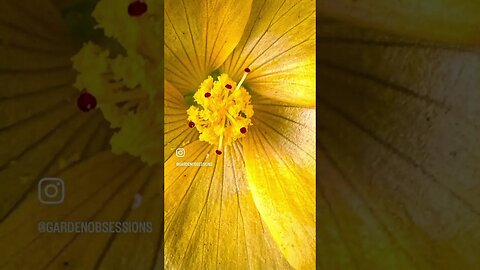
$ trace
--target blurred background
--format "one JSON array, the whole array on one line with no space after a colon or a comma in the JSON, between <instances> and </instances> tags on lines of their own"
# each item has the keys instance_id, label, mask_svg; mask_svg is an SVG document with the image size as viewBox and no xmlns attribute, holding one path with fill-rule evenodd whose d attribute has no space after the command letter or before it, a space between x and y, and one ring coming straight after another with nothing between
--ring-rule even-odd
<instances>
[{"instance_id":1,"label":"blurred background","mask_svg":"<svg viewBox=\"0 0 480 270\"><path fill-rule=\"evenodd\" d=\"M317 267L325 269L476 269L480 261L480 125L480 54L478 38L470 34L477 32L480 25L474 17L470 17L471 9L462 13L462 8L479 6L471 1L458 1L456 5L450 1L400 1L396 2L366 1L320 1L317 29L317 111L317 147L318 151L317 210Z\"/></svg>"}]
</instances>

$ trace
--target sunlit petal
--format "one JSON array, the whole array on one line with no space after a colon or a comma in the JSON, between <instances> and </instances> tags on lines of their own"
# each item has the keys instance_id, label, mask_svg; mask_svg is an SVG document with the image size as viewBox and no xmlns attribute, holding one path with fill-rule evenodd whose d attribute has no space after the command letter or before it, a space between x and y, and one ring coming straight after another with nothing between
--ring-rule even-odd
<instances>
[{"instance_id":1,"label":"sunlit petal","mask_svg":"<svg viewBox=\"0 0 480 270\"><path fill-rule=\"evenodd\" d=\"M315 109L302 108L277 103L267 99L256 99L255 116L252 120L254 124L244 140L244 148L248 180L256 206L271 233L274 240L290 264L299 269L315 269L315 125Z\"/></svg>"},{"instance_id":2,"label":"sunlit petal","mask_svg":"<svg viewBox=\"0 0 480 270\"><path fill-rule=\"evenodd\" d=\"M311 0L296 1L292 0L264 0L254 2L251 16L243 37L238 46L227 60L222 68L235 79L239 79L245 68L249 67L252 71L246 81L247 85L256 92L273 99L300 105L313 106L315 101L315 1Z\"/></svg>"},{"instance_id":3,"label":"sunlit petal","mask_svg":"<svg viewBox=\"0 0 480 270\"><path fill-rule=\"evenodd\" d=\"M480 44L480 38L478 30L478 26L480 23L480 2L473 0L456 0L422 1L410 0L398 2L399 1L380 1L372 0L362 1L340 0L336 1L328 0L321 0L318 7L320 14L327 16L349 21L362 26L420 39L444 42L455 44Z\"/></svg>"},{"instance_id":4,"label":"sunlit petal","mask_svg":"<svg viewBox=\"0 0 480 270\"><path fill-rule=\"evenodd\" d=\"M194 0L166 0L165 5L165 47L165 77L183 93L193 93L208 75L222 64L238 43L243 33L250 14L252 0L240 1L231 0L221 1L204 0L200 1Z\"/></svg>"},{"instance_id":5,"label":"sunlit petal","mask_svg":"<svg viewBox=\"0 0 480 270\"><path fill-rule=\"evenodd\" d=\"M215 154L215 148L205 142L197 141L184 147L186 152L184 157L173 156L165 164L166 177L165 182L165 263L166 268L193 269L201 266L207 268L236 269L289 269L290 267L281 254L271 237L268 229L254 203L247 182L241 147L238 143L225 148L225 152L219 156ZM178 166L177 162L211 162L211 166Z\"/></svg>"},{"instance_id":6,"label":"sunlit petal","mask_svg":"<svg viewBox=\"0 0 480 270\"><path fill-rule=\"evenodd\" d=\"M480 95L477 90L480 84L479 52L438 47L420 43L412 44L360 30L351 26L330 22L320 34L319 48L318 63L322 70L319 74L319 83L328 87L319 93L318 106L320 127L318 144L320 148L323 169L319 171L319 187L325 205L330 205L329 212L337 228L335 233L346 243L344 249L348 249L348 241L356 244L349 247L352 261L377 268L388 268L392 265L403 265L407 268L474 268L478 263L480 220L478 170L480 147L478 137L479 117L478 119ZM331 28L344 29L338 34L345 38L349 28L351 35L347 43L344 38L335 38ZM324 265L334 265L335 262L323 260ZM328 243L328 234L321 234L323 240ZM370 224L363 228L355 224ZM367 249L371 253L358 253Z\"/></svg>"},{"instance_id":7,"label":"sunlit petal","mask_svg":"<svg viewBox=\"0 0 480 270\"><path fill-rule=\"evenodd\" d=\"M164 89L164 98L165 114L164 119L165 123L164 128L164 162L173 155L177 148L181 148L182 146L198 139L198 131L188 126L187 116L188 116L186 112L188 108L185 103L183 96L180 93L172 84L165 80Z\"/></svg>"}]
</instances>

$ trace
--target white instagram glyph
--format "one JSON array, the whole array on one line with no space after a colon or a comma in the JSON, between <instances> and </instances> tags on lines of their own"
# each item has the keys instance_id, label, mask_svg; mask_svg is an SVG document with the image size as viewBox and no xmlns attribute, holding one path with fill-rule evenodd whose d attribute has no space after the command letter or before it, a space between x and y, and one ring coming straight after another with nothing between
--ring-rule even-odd
<instances>
[{"instance_id":1,"label":"white instagram glyph","mask_svg":"<svg viewBox=\"0 0 480 270\"><path fill-rule=\"evenodd\" d=\"M177 148L175 153L177 157L181 158L185 156L186 152L184 148Z\"/></svg>"}]
</instances>

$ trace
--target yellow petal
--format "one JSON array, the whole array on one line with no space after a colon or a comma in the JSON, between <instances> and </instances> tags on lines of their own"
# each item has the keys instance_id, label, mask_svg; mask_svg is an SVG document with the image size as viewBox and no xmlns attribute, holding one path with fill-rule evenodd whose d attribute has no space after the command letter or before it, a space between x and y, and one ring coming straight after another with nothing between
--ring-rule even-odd
<instances>
[{"instance_id":1,"label":"yellow petal","mask_svg":"<svg viewBox=\"0 0 480 270\"><path fill-rule=\"evenodd\" d=\"M46 176L53 174L94 153L104 149L108 142L110 134L107 130L107 126L99 114L86 115L78 113L72 113L71 106L75 112L77 110L72 103L58 108L49 108L44 112L40 112L27 118L23 121L19 121L0 131L0 143L5 146L0 151L0 176L2 180L0 198L1 202L0 215L2 219L8 214L15 209L16 205L22 201L25 194L34 188L37 181Z\"/></svg>"},{"instance_id":2,"label":"yellow petal","mask_svg":"<svg viewBox=\"0 0 480 270\"><path fill-rule=\"evenodd\" d=\"M0 10L0 37L4 45L12 41L25 41L36 41L25 45L30 48L37 48L50 51L64 50L64 47L73 44L64 38L67 33L67 29L60 14L54 5L48 0L12 2L7 0L1 0L0 3L2 7Z\"/></svg>"},{"instance_id":3,"label":"yellow petal","mask_svg":"<svg viewBox=\"0 0 480 270\"><path fill-rule=\"evenodd\" d=\"M117 156L107 152L103 152L77 166L57 175L64 180L65 192L65 198L63 203L58 205L45 205L39 203L36 189L31 191L15 212L0 224L0 236L1 242L10 244L0 246L0 265L7 269L62 268L66 261L70 266L82 269L91 269L95 267L106 267L112 265L112 258L117 260L115 269L132 269L127 266L136 263L143 267L148 268L152 267L161 234L160 217L157 210L161 208L161 200L157 199L161 188L160 167L153 168L147 167L138 160L125 155ZM130 236L132 241L125 245L124 236L106 233L90 234L58 233L39 233L37 229L38 222L43 221L124 221L122 220L152 221L152 234L134 234ZM122 244L123 250L132 252L128 256L119 261L117 255L118 245ZM135 194L142 196L142 204L132 209ZM140 255L144 260L139 260ZM138 243L142 241L143 245Z\"/></svg>"},{"instance_id":4,"label":"yellow petal","mask_svg":"<svg viewBox=\"0 0 480 270\"><path fill-rule=\"evenodd\" d=\"M215 148L205 142L197 141L184 147L185 151L185 157L172 156L165 164L165 246L164 255L166 268L181 269L213 268L226 269L289 269L290 267L279 251L272 239L268 230L253 202L246 178L246 174L242 156L242 150L238 144L227 147L221 156L215 155ZM211 162L211 166L193 167L178 166L177 162Z\"/></svg>"},{"instance_id":5,"label":"yellow petal","mask_svg":"<svg viewBox=\"0 0 480 270\"><path fill-rule=\"evenodd\" d=\"M152 232L140 234L118 234L106 252L103 259L100 264L100 269L164 269L163 261L159 260L163 252L163 217L160 213L164 203L162 194L163 184L163 164L151 168L146 181L138 192L133 197L140 196L141 200L141 204L133 208L125 220L134 222L141 221L151 222L152 226ZM126 202L131 201L129 197ZM140 181L140 178L135 179Z\"/></svg>"},{"instance_id":6,"label":"yellow petal","mask_svg":"<svg viewBox=\"0 0 480 270\"><path fill-rule=\"evenodd\" d=\"M478 26L480 23L480 2L473 0L453 0L425 1L419 2L414 0L400 1L377 1L373 0L359 1L342 0L338 1L323 0L319 2L319 12L323 15L351 22L365 27L372 28L388 32L394 34L402 35L418 39L444 42L452 44L463 44L476 45L480 44L480 37L478 33Z\"/></svg>"},{"instance_id":7,"label":"yellow petal","mask_svg":"<svg viewBox=\"0 0 480 270\"><path fill-rule=\"evenodd\" d=\"M164 161L171 157L175 152L177 148L181 148L182 146L198 139L198 131L193 128L189 128L187 118L187 107L183 97L177 89L172 84L165 80L164 87L164 104L165 108L164 123Z\"/></svg>"},{"instance_id":8,"label":"yellow petal","mask_svg":"<svg viewBox=\"0 0 480 270\"><path fill-rule=\"evenodd\" d=\"M0 3L2 7L0 11L0 70L5 71L17 71L21 70L29 73L38 71L43 72L48 71L53 72L57 72L70 66L69 54L73 52L73 48L67 37L67 33L60 15L50 2L42 0L35 4L24 2L13 2L2 0Z\"/></svg>"},{"instance_id":9,"label":"yellow petal","mask_svg":"<svg viewBox=\"0 0 480 270\"><path fill-rule=\"evenodd\" d=\"M240 1L231 0L221 1L204 0L200 1L194 0L166 0L165 5L165 35L164 39L165 61L165 78L177 87L183 94L194 92L208 75L222 64L238 43L243 33L250 14L252 0Z\"/></svg>"},{"instance_id":10,"label":"yellow petal","mask_svg":"<svg viewBox=\"0 0 480 270\"><path fill-rule=\"evenodd\" d=\"M249 183L255 203L273 238L283 254L293 267L300 269L315 269L315 131L315 109L300 108L276 103L264 99L255 101L255 114L252 120L253 125L244 139L244 150Z\"/></svg>"},{"instance_id":11,"label":"yellow petal","mask_svg":"<svg viewBox=\"0 0 480 270\"><path fill-rule=\"evenodd\" d=\"M239 80L245 68L249 67L252 71L247 78L246 83L253 91L274 99L299 105L311 106L315 105L315 11L316 3L312 0L297 1L293 0L282 1L278 0L266 0L262 1L255 1L252 10L252 14L242 39L222 68L228 74Z\"/></svg>"},{"instance_id":12,"label":"yellow petal","mask_svg":"<svg viewBox=\"0 0 480 270\"><path fill-rule=\"evenodd\" d=\"M427 233L413 224L409 217L409 213L402 207L393 202L391 196L381 193L382 186L377 188L365 185L363 181L359 182L358 177L351 176L350 169L338 162L345 162L345 155L339 158L337 149L338 145L331 146L321 145L318 161L321 165L321 179L317 184L318 216L323 221L318 223L317 232L318 266L323 269L365 269L433 269L441 266L447 269L461 266L462 269L469 269L468 264L460 258L459 253L441 241L436 241ZM360 168L355 163L354 170L358 173ZM356 153L355 158L361 162ZM352 162L347 164L352 167Z\"/></svg>"},{"instance_id":13,"label":"yellow petal","mask_svg":"<svg viewBox=\"0 0 480 270\"><path fill-rule=\"evenodd\" d=\"M480 100L477 90L480 86L478 56L473 52L400 42L393 38L379 38L377 34L331 21L319 35L328 35L333 38L319 41L318 63L322 71L318 75L319 83L329 87L319 93L318 105L320 129L318 145L323 166L319 173L319 187L324 195L324 204L330 203L330 215L335 218L336 232L345 243L350 243L350 261L373 268L386 269L402 264L406 269L452 268L473 269L480 261L477 254L480 235L480 201L478 195L480 188L477 175L480 147L478 139L479 109L476 105ZM335 257L334 245L322 249L323 257ZM328 244L330 236L326 233L318 236ZM336 262L324 260L324 264L333 268ZM338 35L350 39L334 38L335 29L339 30Z\"/></svg>"}]
</instances>

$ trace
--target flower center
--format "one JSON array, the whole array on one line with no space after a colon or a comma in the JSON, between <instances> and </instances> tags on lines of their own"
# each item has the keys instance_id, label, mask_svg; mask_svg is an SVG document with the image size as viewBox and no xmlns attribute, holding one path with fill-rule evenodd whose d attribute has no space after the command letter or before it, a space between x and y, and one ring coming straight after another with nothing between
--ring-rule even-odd
<instances>
[{"instance_id":1,"label":"flower center","mask_svg":"<svg viewBox=\"0 0 480 270\"><path fill-rule=\"evenodd\" d=\"M188 124L190 128L196 128L200 134L199 139L217 146L216 154L222 155L224 146L229 146L236 140L245 136L250 125L252 125L251 118L254 114L250 95L242 85L250 70L245 68L245 73L238 84L231 79L227 74L222 74L215 79L210 76L201 83L200 87L193 96L196 104L191 106L187 111L188 117Z\"/></svg>"}]
</instances>

